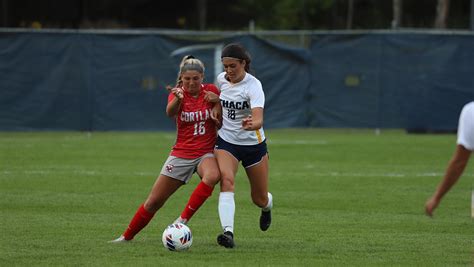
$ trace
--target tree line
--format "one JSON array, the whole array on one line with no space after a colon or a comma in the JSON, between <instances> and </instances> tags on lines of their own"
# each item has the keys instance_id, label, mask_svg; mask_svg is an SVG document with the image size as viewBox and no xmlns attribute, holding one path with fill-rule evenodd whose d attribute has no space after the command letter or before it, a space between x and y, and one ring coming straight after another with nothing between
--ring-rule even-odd
<instances>
[{"instance_id":1,"label":"tree line","mask_svg":"<svg viewBox=\"0 0 474 267\"><path fill-rule=\"evenodd\" d=\"M230 15L230 20L240 18L243 28L249 26L264 30L295 30L299 29L312 30L359 29L415 28L466 29L470 28L470 8L471 0L394 0L390 1L372 0L251 0L239 0L229 4L228 8L233 11L234 16ZM208 17L209 25L202 25L203 21L200 21L200 28L219 28L222 22L212 20L212 17ZM213 0L199 0L201 8L209 8L204 3L211 4ZM243 21L243 17L249 21L247 26Z\"/></svg>"},{"instance_id":2,"label":"tree line","mask_svg":"<svg viewBox=\"0 0 474 267\"><path fill-rule=\"evenodd\" d=\"M297 30L381 29L398 28L469 29L472 24L470 17L471 4L474 0L363 0L198 0L176 1L136 0L25 0L0 0L0 21L2 27L75 28L141 28L199 30Z\"/></svg>"}]
</instances>

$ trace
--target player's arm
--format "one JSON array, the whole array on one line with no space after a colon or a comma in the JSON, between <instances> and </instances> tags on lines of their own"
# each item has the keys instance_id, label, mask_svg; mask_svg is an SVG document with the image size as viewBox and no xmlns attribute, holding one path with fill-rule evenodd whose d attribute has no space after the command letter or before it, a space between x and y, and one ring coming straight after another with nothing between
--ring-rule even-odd
<instances>
[{"instance_id":1,"label":"player's arm","mask_svg":"<svg viewBox=\"0 0 474 267\"><path fill-rule=\"evenodd\" d=\"M212 103L216 103L220 102L219 95L214 92L210 91L205 91L205 94L204 99L209 102Z\"/></svg>"},{"instance_id":2,"label":"player's arm","mask_svg":"<svg viewBox=\"0 0 474 267\"><path fill-rule=\"evenodd\" d=\"M260 129L263 125L263 108L261 107L255 107L257 108L252 108L251 112L252 114L242 120L242 128L245 130L251 131Z\"/></svg>"},{"instance_id":3,"label":"player's arm","mask_svg":"<svg viewBox=\"0 0 474 267\"><path fill-rule=\"evenodd\" d=\"M219 96L220 92L218 88L212 85L211 85L209 90L206 90L205 93L204 99L209 102L214 104L213 105L211 112L211 117L212 119L215 123L217 128L220 129L222 125L222 107L221 105Z\"/></svg>"},{"instance_id":4,"label":"player's arm","mask_svg":"<svg viewBox=\"0 0 474 267\"><path fill-rule=\"evenodd\" d=\"M449 163L442 181L441 181L432 197L426 202L425 207L425 211L427 215L432 216L434 210L439 204L444 195L445 195L458 180L462 174L469 160L471 153L472 152L461 145L457 145L456 150L452 158Z\"/></svg>"},{"instance_id":5,"label":"player's arm","mask_svg":"<svg viewBox=\"0 0 474 267\"><path fill-rule=\"evenodd\" d=\"M213 106L211 112L211 117L212 119L215 123L217 128L220 129L222 126L222 106L220 102L216 102Z\"/></svg>"},{"instance_id":6,"label":"player's arm","mask_svg":"<svg viewBox=\"0 0 474 267\"><path fill-rule=\"evenodd\" d=\"M169 91L175 96L168 102L167 106L166 111L167 116L172 117L176 116L178 114L181 103L184 96L183 91L183 89L179 88L173 88Z\"/></svg>"}]
</instances>

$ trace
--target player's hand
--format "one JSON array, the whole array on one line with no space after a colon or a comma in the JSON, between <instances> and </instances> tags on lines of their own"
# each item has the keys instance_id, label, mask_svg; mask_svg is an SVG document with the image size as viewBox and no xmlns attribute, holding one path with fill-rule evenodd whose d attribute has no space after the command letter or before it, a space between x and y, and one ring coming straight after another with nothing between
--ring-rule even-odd
<instances>
[{"instance_id":1,"label":"player's hand","mask_svg":"<svg viewBox=\"0 0 474 267\"><path fill-rule=\"evenodd\" d=\"M431 197L430 200L429 198L425 204L425 214L431 217L433 216L434 209L435 210L439 204L439 202L435 197Z\"/></svg>"},{"instance_id":2,"label":"player's hand","mask_svg":"<svg viewBox=\"0 0 474 267\"><path fill-rule=\"evenodd\" d=\"M181 88L179 88L175 87L170 90L170 93L172 93L180 100L184 98L184 90Z\"/></svg>"},{"instance_id":3,"label":"player's hand","mask_svg":"<svg viewBox=\"0 0 474 267\"><path fill-rule=\"evenodd\" d=\"M219 96L213 92L209 91L205 91L205 94L204 99L209 102L211 103L215 103L219 102Z\"/></svg>"},{"instance_id":4,"label":"player's hand","mask_svg":"<svg viewBox=\"0 0 474 267\"><path fill-rule=\"evenodd\" d=\"M244 130L248 130L249 131L253 130L253 122L252 115L250 115L248 116L242 120L242 127Z\"/></svg>"},{"instance_id":5,"label":"player's hand","mask_svg":"<svg viewBox=\"0 0 474 267\"><path fill-rule=\"evenodd\" d=\"M214 122L218 130L219 129L222 127L222 117L220 113L219 115L216 111L212 110L211 113L211 118Z\"/></svg>"}]
</instances>

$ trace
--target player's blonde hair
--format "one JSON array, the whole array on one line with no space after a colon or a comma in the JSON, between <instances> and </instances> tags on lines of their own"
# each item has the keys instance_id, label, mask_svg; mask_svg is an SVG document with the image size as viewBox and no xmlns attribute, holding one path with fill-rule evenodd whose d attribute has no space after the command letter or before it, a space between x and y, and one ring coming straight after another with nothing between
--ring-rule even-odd
<instances>
[{"instance_id":1,"label":"player's blonde hair","mask_svg":"<svg viewBox=\"0 0 474 267\"><path fill-rule=\"evenodd\" d=\"M182 85L181 75L185 72L191 70L196 71L202 74L204 74L205 70L204 64L198 59L191 55L188 55L184 56L180 64L176 85L178 87Z\"/></svg>"}]
</instances>

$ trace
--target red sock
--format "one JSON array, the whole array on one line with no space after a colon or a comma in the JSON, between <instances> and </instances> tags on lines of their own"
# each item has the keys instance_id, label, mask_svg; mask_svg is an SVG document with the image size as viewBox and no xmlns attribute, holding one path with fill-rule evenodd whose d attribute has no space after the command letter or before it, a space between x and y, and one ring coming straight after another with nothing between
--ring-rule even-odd
<instances>
[{"instance_id":1,"label":"red sock","mask_svg":"<svg viewBox=\"0 0 474 267\"><path fill-rule=\"evenodd\" d=\"M190 197L190 198L186 206L181 215L181 218L187 220L185 221L189 221L194 214L212 193L213 189L214 188L207 185L203 182L201 181L197 186Z\"/></svg>"},{"instance_id":2,"label":"red sock","mask_svg":"<svg viewBox=\"0 0 474 267\"><path fill-rule=\"evenodd\" d=\"M155 213L151 213L145 210L144 205L143 203L138 209L135 214L130 223L127 229L123 235L124 236L126 240L130 240L148 224L153 217Z\"/></svg>"}]
</instances>

